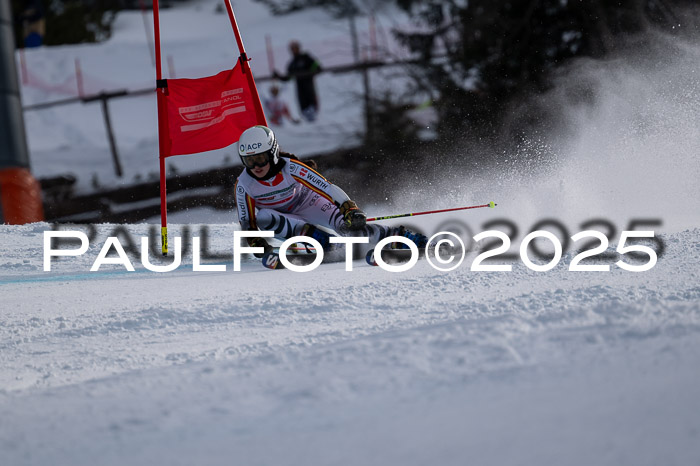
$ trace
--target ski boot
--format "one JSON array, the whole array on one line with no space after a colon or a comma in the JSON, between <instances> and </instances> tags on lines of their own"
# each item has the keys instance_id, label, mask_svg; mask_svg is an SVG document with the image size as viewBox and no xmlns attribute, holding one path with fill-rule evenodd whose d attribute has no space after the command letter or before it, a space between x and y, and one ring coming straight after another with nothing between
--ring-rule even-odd
<instances>
[{"instance_id":1,"label":"ski boot","mask_svg":"<svg viewBox=\"0 0 700 466\"><path fill-rule=\"evenodd\" d=\"M324 250L327 251L330 249L330 234L311 224L306 223L302 228L299 235L315 239L319 242Z\"/></svg>"},{"instance_id":2,"label":"ski boot","mask_svg":"<svg viewBox=\"0 0 700 466\"><path fill-rule=\"evenodd\" d=\"M398 236L405 237L413 242L419 248L419 253L426 248L428 238L422 234L413 232L407 229L403 226L388 228L382 238L393 236ZM384 257L387 262L391 264L404 262L411 257L405 256L402 252L406 252L410 246L400 242L394 242L389 245L390 250L394 250L393 254L390 252ZM367 252L365 259L368 264L376 267L378 264L375 258L375 249L373 248Z\"/></svg>"},{"instance_id":3,"label":"ski boot","mask_svg":"<svg viewBox=\"0 0 700 466\"><path fill-rule=\"evenodd\" d=\"M405 237L414 242L419 249L426 248L428 239L425 235L418 233L412 231L407 229L402 225L401 226L389 229L387 236L400 236ZM408 249L408 246L403 243L396 242L391 244L391 249Z\"/></svg>"}]
</instances>

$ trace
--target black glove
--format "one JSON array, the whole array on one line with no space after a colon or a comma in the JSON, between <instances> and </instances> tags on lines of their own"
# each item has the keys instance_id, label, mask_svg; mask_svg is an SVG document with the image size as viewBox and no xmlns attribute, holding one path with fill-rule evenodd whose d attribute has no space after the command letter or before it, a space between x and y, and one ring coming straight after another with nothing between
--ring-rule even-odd
<instances>
[{"instance_id":1,"label":"black glove","mask_svg":"<svg viewBox=\"0 0 700 466\"><path fill-rule=\"evenodd\" d=\"M254 253L253 255L257 258L262 258L264 254L273 251L273 247L269 245L265 239L260 237L253 238L247 238L248 245L252 247L260 247L264 248L264 253Z\"/></svg>"},{"instance_id":2,"label":"black glove","mask_svg":"<svg viewBox=\"0 0 700 466\"><path fill-rule=\"evenodd\" d=\"M363 228L366 224L366 214L358 208L355 202L351 200L346 200L340 207L340 211L343 216L346 227L350 230L358 230Z\"/></svg>"}]
</instances>

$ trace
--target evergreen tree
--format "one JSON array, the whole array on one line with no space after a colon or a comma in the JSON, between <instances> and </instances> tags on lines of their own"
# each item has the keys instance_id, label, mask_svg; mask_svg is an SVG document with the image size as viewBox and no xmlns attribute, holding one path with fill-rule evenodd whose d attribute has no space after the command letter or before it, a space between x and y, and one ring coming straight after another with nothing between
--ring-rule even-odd
<instances>
[{"instance_id":1,"label":"evergreen tree","mask_svg":"<svg viewBox=\"0 0 700 466\"><path fill-rule=\"evenodd\" d=\"M547 89L550 73L573 57L603 57L624 43L624 38L646 32L655 27L670 29L679 21L669 2L658 0L621 0L614 2L599 0L510 0L503 1L482 0L396 0L420 27L420 32L395 30L396 35L419 59L420 74L440 96L436 104L442 133L452 132L467 124L487 135L495 130L513 99ZM684 3L678 0L673 6Z\"/></svg>"}]
</instances>

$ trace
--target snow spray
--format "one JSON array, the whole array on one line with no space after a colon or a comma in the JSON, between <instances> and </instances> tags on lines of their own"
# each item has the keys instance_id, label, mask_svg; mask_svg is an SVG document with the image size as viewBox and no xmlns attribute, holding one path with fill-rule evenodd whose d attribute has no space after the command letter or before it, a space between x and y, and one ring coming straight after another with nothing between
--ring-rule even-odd
<instances>
[{"instance_id":1,"label":"snow spray","mask_svg":"<svg viewBox=\"0 0 700 466\"><path fill-rule=\"evenodd\" d=\"M656 231L672 232L697 227L700 221L700 165L697 154L700 138L700 47L690 39L656 33L634 51L619 52L606 60L579 59L562 68L553 78L551 91L529 99L513 109L512 120L522 123L534 115L548 114L550 118L519 138L519 143L500 153L483 170L468 164L448 169L438 164L425 172L424 181L412 183L398 190L394 198L410 200L410 205L397 204L395 208L413 209L434 204L468 203L475 199L492 198L498 200L500 214L521 226L521 231L543 220L555 219L568 225L570 231L580 230L586 218L609 218L622 231L635 219L661 219L655 227ZM490 149L474 141L467 140L451 145L472 152ZM489 219L482 213L476 213L468 218L475 223Z\"/></svg>"}]
</instances>

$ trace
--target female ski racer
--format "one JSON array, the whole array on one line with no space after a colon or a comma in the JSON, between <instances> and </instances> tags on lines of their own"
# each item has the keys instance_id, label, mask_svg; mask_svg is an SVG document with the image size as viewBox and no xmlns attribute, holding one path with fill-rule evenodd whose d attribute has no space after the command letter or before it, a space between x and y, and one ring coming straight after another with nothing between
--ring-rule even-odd
<instances>
[{"instance_id":1,"label":"female ski racer","mask_svg":"<svg viewBox=\"0 0 700 466\"><path fill-rule=\"evenodd\" d=\"M341 236L367 236L372 244L388 236L404 236L415 242L418 247L424 247L428 239L423 235L411 232L403 227L393 228L366 223L366 215L344 191L330 182L311 167L296 159L280 156L278 143L272 130L265 126L253 126L242 133L238 142L238 152L245 168L236 181L235 192L239 221L242 230L257 230L274 231L276 238L282 240L299 235L314 238L325 248L329 245L330 234L317 226L329 229ZM266 254L273 249L263 237L247 238L249 246L264 248ZM264 254L255 254L260 258Z\"/></svg>"}]
</instances>

